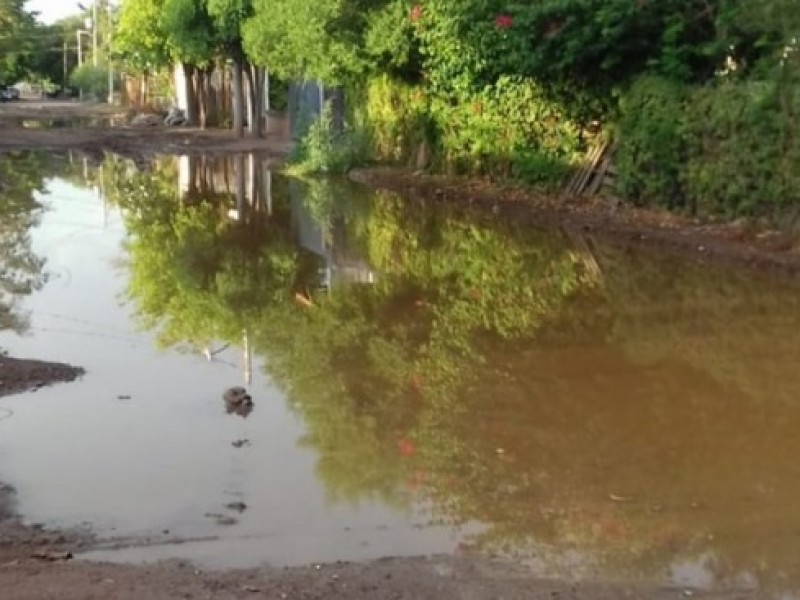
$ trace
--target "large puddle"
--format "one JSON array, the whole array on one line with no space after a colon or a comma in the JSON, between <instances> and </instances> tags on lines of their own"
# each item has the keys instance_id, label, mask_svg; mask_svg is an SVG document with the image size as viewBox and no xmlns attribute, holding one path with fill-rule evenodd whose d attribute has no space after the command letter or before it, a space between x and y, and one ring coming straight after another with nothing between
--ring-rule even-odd
<instances>
[{"instance_id":1,"label":"large puddle","mask_svg":"<svg viewBox=\"0 0 800 600\"><path fill-rule=\"evenodd\" d=\"M181 557L216 566L278 565L436 553L471 553L514 557L542 575L650 581L706 589L758 589L787 599L800 591L800 436L795 432L800 421L800 296L796 285L600 245L593 239L537 230L473 209L407 201L347 184L293 181L269 172L257 158L160 160L147 173L114 156L97 166L69 157L24 154L1 159L0 288L28 293L4 294L0 314L6 326L0 345L15 356L64 361L87 368L82 381L0 400L14 415L0 422L0 479L16 486L25 519L59 527L90 526L108 546L92 557L123 561ZM227 411L221 394L236 384L247 388L256 403L249 415Z\"/></svg>"}]
</instances>

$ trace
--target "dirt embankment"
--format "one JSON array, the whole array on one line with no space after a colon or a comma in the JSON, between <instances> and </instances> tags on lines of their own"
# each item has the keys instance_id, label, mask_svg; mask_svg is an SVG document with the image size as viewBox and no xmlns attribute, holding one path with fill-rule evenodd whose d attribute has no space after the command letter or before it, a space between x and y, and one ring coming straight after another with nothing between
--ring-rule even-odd
<instances>
[{"instance_id":1,"label":"dirt embankment","mask_svg":"<svg viewBox=\"0 0 800 600\"><path fill-rule=\"evenodd\" d=\"M479 180L431 175L398 168L377 167L355 170L350 175L353 180L375 187L401 193L408 197L444 202L483 206L513 217L519 222L540 226L563 228L570 232L632 246L687 256L695 260L739 267L747 267L789 278L800 279L800 240L795 236L742 220L734 222L716 222L691 218L660 210L638 208L605 198L570 198L546 195L529 188L506 186Z\"/></svg>"}]
</instances>

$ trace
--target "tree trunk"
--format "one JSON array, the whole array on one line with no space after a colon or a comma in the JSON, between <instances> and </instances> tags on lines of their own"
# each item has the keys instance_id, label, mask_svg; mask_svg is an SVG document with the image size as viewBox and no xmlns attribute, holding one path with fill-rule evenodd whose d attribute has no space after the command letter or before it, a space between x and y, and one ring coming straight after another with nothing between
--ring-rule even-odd
<instances>
[{"instance_id":1,"label":"tree trunk","mask_svg":"<svg viewBox=\"0 0 800 600\"><path fill-rule=\"evenodd\" d=\"M244 133L244 95L243 66L244 60L242 56L234 56L233 67L233 87L232 91L233 101L233 127L234 131L238 137L243 137Z\"/></svg>"},{"instance_id":2,"label":"tree trunk","mask_svg":"<svg viewBox=\"0 0 800 600\"><path fill-rule=\"evenodd\" d=\"M184 81L186 88L186 118L189 124L193 125L197 123L197 92L195 88L195 69L193 65L183 64Z\"/></svg>"},{"instance_id":3,"label":"tree trunk","mask_svg":"<svg viewBox=\"0 0 800 600\"><path fill-rule=\"evenodd\" d=\"M212 127L215 125L215 92L213 86L213 67L209 67L204 70L205 103L206 119L206 127Z\"/></svg>"},{"instance_id":4,"label":"tree trunk","mask_svg":"<svg viewBox=\"0 0 800 600\"><path fill-rule=\"evenodd\" d=\"M203 69L198 71L198 87L199 109L200 126L203 130L208 126L210 103L210 94L209 69Z\"/></svg>"},{"instance_id":5,"label":"tree trunk","mask_svg":"<svg viewBox=\"0 0 800 600\"><path fill-rule=\"evenodd\" d=\"M263 129L263 120L265 101L264 86L265 88L265 69L251 64L248 69L249 91L248 113L249 117L248 124L248 131L251 136L258 137L262 137Z\"/></svg>"},{"instance_id":6,"label":"tree trunk","mask_svg":"<svg viewBox=\"0 0 800 600\"><path fill-rule=\"evenodd\" d=\"M250 64L245 64L244 69L244 89L245 109L247 133L251 136L254 126L254 108L252 92L253 88L253 80L251 68Z\"/></svg>"}]
</instances>

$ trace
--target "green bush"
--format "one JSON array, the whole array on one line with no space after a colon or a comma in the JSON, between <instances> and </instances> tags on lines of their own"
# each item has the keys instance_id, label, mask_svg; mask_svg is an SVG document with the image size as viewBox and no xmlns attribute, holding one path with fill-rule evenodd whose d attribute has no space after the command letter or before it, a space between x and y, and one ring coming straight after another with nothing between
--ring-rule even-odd
<instances>
[{"instance_id":1,"label":"green bush","mask_svg":"<svg viewBox=\"0 0 800 600\"><path fill-rule=\"evenodd\" d=\"M620 99L619 114L617 125L619 146L615 156L615 164L618 173L617 186L622 197L638 205L661 205L671 208L684 206L684 197L680 182L682 165L685 155L683 132L687 86L656 76L645 76L634 83Z\"/></svg>"},{"instance_id":2,"label":"green bush","mask_svg":"<svg viewBox=\"0 0 800 600\"><path fill-rule=\"evenodd\" d=\"M800 205L800 144L796 134L795 115L800 108L800 95L796 87L786 88L774 81L732 81L700 89L693 96L687 114L687 142L688 158L684 177L686 190L694 203L703 211L734 216L740 215L781 216L789 205Z\"/></svg>"},{"instance_id":3,"label":"green bush","mask_svg":"<svg viewBox=\"0 0 800 600\"><path fill-rule=\"evenodd\" d=\"M92 95L98 99L105 99L108 94L108 70L107 66L95 66L85 63L75 69L70 76L70 85L82 90L84 94Z\"/></svg>"},{"instance_id":4,"label":"green bush","mask_svg":"<svg viewBox=\"0 0 800 600\"><path fill-rule=\"evenodd\" d=\"M337 131L333 122L331 105L328 101L324 107L322 115L311 123L306 134L301 141L290 160L290 172L297 175L320 174L340 174L369 161L372 153L369 137L361 126L354 127L342 132Z\"/></svg>"}]
</instances>

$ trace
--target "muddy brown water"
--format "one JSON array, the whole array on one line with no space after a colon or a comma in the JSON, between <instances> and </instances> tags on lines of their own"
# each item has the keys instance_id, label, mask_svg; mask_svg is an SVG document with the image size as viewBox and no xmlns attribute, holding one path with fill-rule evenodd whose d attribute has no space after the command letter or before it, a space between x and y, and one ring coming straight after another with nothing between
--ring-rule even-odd
<instances>
[{"instance_id":1,"label":"muddy brown water","mask_svg":"<svg viewBox=\"0 0 800 600\"><path fill-rule=\"evenodd\" d=\"M93 167L67 157L22 154L1 160L6 230L0 263L39 283L2 298L17 330L0 333L0 346L13 354L80 365L88 371L81 381L1 400L14 415L0 422L0 479L15 486L24 519L54 527L89 526L102 540L90 558L131 562L180 557L215 566L280 565L445 553L509 556L545 576L657 582L687 588L761 591L780 598L800 593L800 438L795 431L800 420L800 296L795 284L605 245L590 238L536 229L470 208L413 202L340 182L294 181L268 171L257 157L161 159L144 171L114 156ZM227 410L221 394L237 384L246 387L256 404L245 416Z\"/></svg>"}]
</instances>

